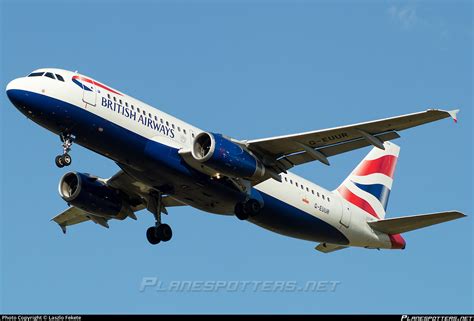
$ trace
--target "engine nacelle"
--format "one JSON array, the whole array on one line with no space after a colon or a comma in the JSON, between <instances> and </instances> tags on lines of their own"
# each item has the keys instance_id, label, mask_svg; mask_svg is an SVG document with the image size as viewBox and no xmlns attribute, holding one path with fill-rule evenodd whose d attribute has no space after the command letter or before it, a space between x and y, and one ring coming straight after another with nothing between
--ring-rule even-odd
<instances>
[{"instance_id":1,"label":"engine nacelle","mask_svg":"<svg viewBox=\"0 0 474 321\"><path fill-rule=\"evenodd\" d=\"M194 159L202 163L216 171L231 177L242 178L257 178L262 177L265 173L265 168L255 156L238 144L235 143L219 134L203 132L197 135L193 142L192 151L192 155Z\"/></svg>"},{"instance_id":2,"label":"engine nacelle","mask_svg":"<svg viewBox=\"0 0 474 321\"><path fill-rule=\"evenodd\" d=\"M110 218L123 219L128 216L131 209L121 196L119 191L109 187L102 181L87 174L75 172L69 172L62 177L59 183L59 195L69 204L96 216L100 216L106 218Z\"/></svg>"}]
</instances>

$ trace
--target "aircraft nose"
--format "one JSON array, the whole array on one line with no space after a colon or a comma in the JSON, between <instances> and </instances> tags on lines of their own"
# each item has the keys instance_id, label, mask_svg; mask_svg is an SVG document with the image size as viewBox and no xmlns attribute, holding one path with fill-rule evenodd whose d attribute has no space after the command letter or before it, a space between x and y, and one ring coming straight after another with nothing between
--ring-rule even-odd
<instances>
[{"instance_id":1,"label":"aircraft nose","mask_svg":"<svg viewBox=\"0 0 474 321\"><path fill-rule=\"evenodd\" d=\"M23 92L22 94L23 88L21 85L22 80L20 77L9 82L6 87L6 92L7 96L12 103L15 107L19 108L23 107L25 98L25 94Z\"/></svg>"},{"instance_id":2,"label":"aircraft nose","mask_svg":"<svg viewBox=\"0 0 474 321\"><path fill-rule=\"evenodd\" d=\"M8 93L8 92L15 89L19 89L19 79L15 79L11 81L7 84L6 89L7 95Z\"/></svg>"},{"instance_id":3,"label":"aircraft nose","mask_svg":"<svg viewBox=\"0 0 474 321\"><path fill-rule=\"evenodd\" d=\"M14 79L7 84L6 89L6 93L11 102L14 103L15 95L15 90L18 90L19 88L19 83L18 79Z\"/></svg>"}]
</instances>

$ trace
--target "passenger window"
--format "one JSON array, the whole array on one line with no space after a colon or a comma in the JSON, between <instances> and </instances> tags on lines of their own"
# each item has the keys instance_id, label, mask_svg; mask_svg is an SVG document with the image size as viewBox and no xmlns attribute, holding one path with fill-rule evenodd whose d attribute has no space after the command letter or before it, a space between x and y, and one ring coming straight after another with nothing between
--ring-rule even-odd
<instances>
[{"instance_id":1,"label":"passenger window","mask_svg":"<svg viewBox=\"0 0 474 321\"><path fill-rule=\"evenodd\" d=\"M154 119L156 122L157 120L157 116L155 114Z\"/></svg>"},{"instance_id":2,"label":"passenger window","mask_svg":"<svg viewBox=\"0 0 474 321\"><path fill-rule=\"evenodd\" d=\"M60 75L59 74L55 74L56 78L61 81L64 82L64 78Z\"/></svg>"},{"instance_id":3,"label":"passenger window","mask_svg":"<svg viewBox=\"0 0 474 321\"><path fill-rule=\"evenodd\" d=\"M137 106L137 112L140 113L140 110Z\"/></svg>"},{"instance_id":4,"label":"passenger window","mask_svg":"<svg viewBox=\"0 0 474 321\"><path fill-rule=\"evenodd\" d=\"M169 122L167 121L166 121L166 126L170 127L169 126Z\"/></svg>"},{"instance_id":5,"label":"passenger window","mask_svg":"<svg viewBox=\"0 0 474 321\"><path fill-rule=\"evenodd\" d=\"M43 72L33 72L35 73L31 73L31 74L27 76L30 77L36 77L41 76L45 73Z\"/></svg>"},{"instance_id":6,"label":"passenger window","mask_svg":"<svg viewBox=\"0 0 474 321\"><path fill-rule=\"evenodd\" d=\"M143 115L146 116L146 112L147 111L143 110Z\"/></svg>"},{"instance_id":7,"label":"passenger window","mask_svg":"<svg viewBox=\"0 0 474 321\"><path fill-rule=\"evenodd\" d=\"M302 185L301 184L301 189L304 190L304 186Z\"/></svg>"},{"instance_id":8,"label":"passenger window","mask_svg":"<svg viewBox=\"0 0 474 321\"><path fill-rule=\"evenodd\" d=\"M296 182L295 183L295 184L298 188L298 183Z\"/></svg>"},{"instance_id":9,"label":"passenger window","mask_svg":"<svg viewBox=\"0 0 474 321\"><path fill-rule=\"evenodd\" d=\"M290 184L293 184L293 182L290 178Z\"/></svg>"},{"instance_id":10,"label":"passenger window","mask_svg":"<svg viewBox=\"0 0 474 321\"><path fill-rule=\"evenodd\" d=\"M134 110L134 105L131 105L131 109Z\"/></svg>"},{"instance_id":11,"label":"passenger window","mask_svg":"<svg viewBox=\"0 0 474 321\"><path fill-rule=\"evenodd\" d=\"M55 79L54 75L50 72L48 72L44 75L47 77L52 78L50 79Z\"/></svg>"},{"instance_id":12,"label":"passenger window","mask_svg":"<svg viewBox=\"0 0 474 321\"><path fill-rule=\"evenodd\" d=\"M315 194L314 190L311 190L312 194L314 195Z\"/></svg>"},{"instance_id":13,"label":"passenger window","mask_svg":"<svg viewBox=\"0 0 474 321\"><path fill-rule=\"evenodd\" d=\"M179 133L181 130L179 126L177 128Z\"/></svg>"},{"instance_id":14,"label":"passenger window","mask_svg":"<svg viewBox=\"0 0 474 321\"><path fill-rule=\"evenodd\" d=\"M160 119L160 121L163 125L164 122L163 119Z\"/></svg>"},{"instance_id":15,"label":"passenger window","mask_svg":"<svg viewBox=\"0 0 474 321\"><path fill-rule=\"evenodd\" d=\"M192 135L193 139L195 136L195 134L193 132Z\"/></svg>"},{"instance_id":16,"label":"passenger window","mask_svg":"<svg viewBox=\"0 0 474 321\"><path fill-rule=\"evenodd\" d=\"M175 125L173 124L172 123L172 128L175 129Z\"/></svg>"},{"instance_id":17,"label":"passenger window","mask_svg":"<svg viewBox=\"0 0 474 321\"><path fill-rule=\"evenodd\" d=\"M107 94L108 99L112 99L111 98L110 94Z\"/></svg>"},{"instance_id":18,"label":"passenger window","mask_svg":"<svg viewBox=\"0 0 474 321\"><path fill-rule=\"evenodd\" d=\"M288 181L287 178L287 177L284 178L285 180L286 183Z\"/></svg>"},{"instance_id":19,"label":"passenger window","mask_svg":"<svg viewBox=\"0 0 474 321\"><path fill-rule=\"evenodd\" d=\"M309 192L309 188L307 187L306 186L306 191Z\"/></svg>"},{"instance_id":20,"label":"passenger window","mask_svg":"<svg viewBox=\"0 0 474 321\"><path fill-rule=\"evenodd\" d=\"M186 134L186 129L183 129L183 133Z\"/></svg>"},{"instance_id":21,"label":"passenger window","mask_svg":"<svg viewBox=\"0 0 474 321\"><path fill-rule=\"evenodd\" d=\"M128 102L125 102L125 106L128 107Z\"/></svg>"},{"instance_id":22,"label":"passenger window","mask_svg":"<svg viewBox=\"0 0 474 321\"><path fill-rule=\"evenodd\" d=\"M317 197L320 197L320 193L318 191L317 193Z\"/></svg>"},{"instance_id":23,"label":"passenger window","mask_svg":"<svg viewBox=\"0 0 474 321\"><path fill-rule=\"evenodd\" d=\"M330 202L330 198L328 197L327 196L327 201Z\"/></svg>"},{"instance_id":24,"label":"passenger window","mask_svg":"<svg viewBox=\"0 0 474 321\"><path fill-rule=\"evenodd\" d=\"M325 198L325 196L323 194L322 197L323 201Z\"/></svg>"},{"instance_id":25,"label":"passenger window","mask_svg":"<svg viewBox=\"0 0 474 321\"><path fill-rule=\"evenodd\" d=\"M118 101L117 100L115 96L113 98L114 102Z\"/></svg>"},{"instance_id":26,"label":"passenger window","mask_svg":"<svg viewBox=\"0 0 474 321\"><path fill-rule=\"evenodd\" d=\"M122 100L120 98L119 102L121 106L122 104Z\"/></svg>"}]
</instances>

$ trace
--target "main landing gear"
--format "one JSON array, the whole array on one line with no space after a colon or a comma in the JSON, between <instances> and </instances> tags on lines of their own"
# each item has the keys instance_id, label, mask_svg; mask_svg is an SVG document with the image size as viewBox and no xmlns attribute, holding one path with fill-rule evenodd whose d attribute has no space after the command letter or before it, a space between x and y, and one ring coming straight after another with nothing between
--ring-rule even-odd
<instances>
[{"instance_id":1,"label":"main landing gear","mask_svg":"<svg viewBox=\"0 0 474 321\"><path fill-rule=\"evenodd\" d=\"M60 138L62 142L63 152L63 154L61 155L56 156L55 161L56 166L60 168L65 167L63 166L68 166L72 163L72 159L69 153L71 149L72 145L74 139L72 135L66 134L62 134L61 133Z\"/></svg>"},{"instance_id":2,"label":"main landing gear","mask_svg":"<svg viewBox=\"0 0 474 321\"><path fill-rule=\"evenodd\" d=\"M259 202L254 199L250 199L245 202L241 202L237 203L234 210L236 217L240 220L246 220L249 218L257 216L260 212L261 210L261 206Z\"/></svg>"},{"instance_id":3,"label":"main landing gear","mask_svg":"<svg viewBox=\"0 0 474 321\"><path fill-rule=\"evenodd\" d=\"M148 210L154 215L155 219L155 226L149 227L146 233L147 239L151 244L156 245L161 241L165 242L169 241L172 237L172 230L170 226L161 222L162 204L162 192L152 193L149 198Z\"/></svg>"}]
</instances>

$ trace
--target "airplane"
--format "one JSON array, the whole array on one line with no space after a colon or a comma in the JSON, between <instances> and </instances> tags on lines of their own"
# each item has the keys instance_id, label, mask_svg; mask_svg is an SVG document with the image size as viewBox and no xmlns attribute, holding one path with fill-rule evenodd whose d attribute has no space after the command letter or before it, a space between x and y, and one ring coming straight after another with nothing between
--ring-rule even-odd
<instances>
[{"instance_id":1,"label":"airplane","mask_svg":"<svg viewBox=\"0 0 474 321\"><path fill-rule=\"evenodd\" d=\"M148 242L154 245L172 239L172 228L162 221L162 216L175 206L190 206L209 213L233 216L279 234L317 243L316 250L327 253L351 247L360 247L370 249L405 249L406 243L401 233L464 217L460 211L451 211L393 218L385 218L386 211L400 149L392 140L400 137L399 131L450 117L456 122L458 110L447 111L435 109L389 118L326 129L260 139L241 140L218 133L204 131L85 75L57 68L42 68L8 83L6 93L12 104L29 119L59 136L62 143L62 153L55 158L55 163L59 168L72 165L71 148L76 143L115 162L121 170L107 180L94 175L72 171L63 175L59 183L59 194L70 207L52 219L65 233L68 226L90 221L108 228L108 220L137 219L136 212L146 209L153 214L156 223L145 231ZM329 157L371 146L370 152L336 189L328 190L290 172L293 167L314 161L330 166Z\"/></svg>"}]
</instances>

